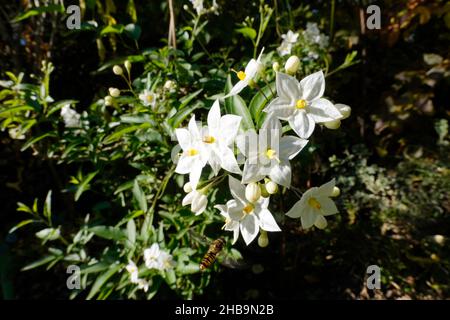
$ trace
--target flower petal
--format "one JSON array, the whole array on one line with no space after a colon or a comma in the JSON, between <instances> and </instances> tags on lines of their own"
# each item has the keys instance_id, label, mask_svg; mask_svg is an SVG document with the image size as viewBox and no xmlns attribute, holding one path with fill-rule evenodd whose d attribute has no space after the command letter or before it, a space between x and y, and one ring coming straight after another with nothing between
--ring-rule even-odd
<instances>
[{"instance_id":1,"label":"flower petal","mask_svg":"<svg viewBox=\"0 0 450 320\"><path fill-rule=\"evenodd\" d=\"M244 163L244 168L242 176L242 183L246 184L259 181L265 177L265 175L262 171L262 167L259 164L258 160L253 158L253 162L257 164L251 164L249 159L248 158L245 164Z\"/></svg>"},{"instance_id":2,"label":"flower petal","mask_svg":"<svg viewBox=\"0 0 450 320\"><path fill-rule=\"evenodd\" d=\"M321 205L321 214L323 214L325 216L331 215L335 214L339 212L333 200L328 197L320 196L318 196L317 199Z\"/></svg>"},{"instance_id":3,"label":"flower petal","mask_svg":"<svg viewBox=\"0 0 450 320\"><path fill-rule=\"evenodd\" d=\"M256 237L259 232L259 223L257 217L253 214L249 214L241 221L240 226L240 230L246 244L249 245Z\"/></svg>"},{"instance_id":4,"label":"flower petal","mask_svg":"<svg viewBox=\"0 0 450 320\"><path fill-rule=\"evenodd\" d=\"M322 195L326 197L330 197L333 191L333 189L335 185L335 180L333 177L333 179L326 183L322 185L318 188L318 194Z\"/></svg>"},{"instance_id":5,"label":"flower petal","mask_svg":"<svg viewBox=\"0 0 450 320\"><path fill-rule=\"evenodd\" d=\"M295 111L295 107L292 107L291 102L280 97L277 97L269 103L269 104L264 110L263 108L263 112L270 114L280 119L285 120L289 117L292 116Z\"/></svg>"},{"instance_id":6,"label":"flower petal","mask_svg":"<svg viewBox=\"0 0 450 320\"><path fill-rule=\"evenodd\" d=\"M195 115L193 115L190 120L188 124L188 128L191 135L191 142L193 142L196 140L200 140L201 138L200 132L198 128L197 124L195 120Z\"/></svg>"},{"instance_id":7,"label":"flower petal","mask_svg":"<svg viewBox=\"0 0 450 320\"><path fill-rule=\"evenodd\" d=\"M300 85L302 89L302 95L304 100L311 101L322 97L325 90L325 80L324 75L322 71L317 72L312 74L306 77L300 81Z\"/></svg>"},{"instance_id":8,"label":"flower petal","mask_svg":"<svg viewBox=\"0 0 450 320\"><path fill-rule=\"evenodd\" d=\"M258 215L259 217L260 228L266 231L273 232L281 231L274 218L269 210L266 209L261 211Z\"/></svg>"},{"instance_id":9,"label":"flower petal","mask_svg":"<svg viewBox=\"0 0 450 320\"><path fill-rule=\"evenodd\" d=\"M311 116L310 116L304 111L298 111L293 116L288 119L288 121L291 127L296 133L299 137L304 139L308 139L314 131L315 123Z\"/></svg>"},{"instance_id":10,"label":"flower petal","mask_svg":"<svg viewBox=\"0 0 450 320\"><path fill-rule=\"evenodd\" d=\"M185 196L182 201L182 206L185 206L191 204L194 198L195 194L194 195L195 191L196 190L192 191Z\"/></svg>"},{"instance_id":11,"label":"flower petal","mask_svg":"<svg viewBox=\"0 0 450 320\"><path fill-rule=\"evenodd\" d=\"M308 108L308 112L316 123L321 123L339 119L342 118L342 114L339 111L328 99L321 98L312 102Z\"/></svg>"},{"instance_id":12,"label":"flower petal","mask_svg":"<svg viewBox=\"0 0 450 320\"><path fill-rule=\"evenodd\" d=\"M234 85L228 94L221 98L223 99L239 94L248 84L248 82L247 77L245 80L239 81Z\"/></svg>"},{"instance_id":13,"label":"flower petal","mask_svg":"<svg viewBox=\"0 0 450 320\"><path fill-rule=\"evenodd\" d=\"M325 229L327 225L327 221L324 216L320 215L317 215L317 216L316 220L314 224L317 228L321 229Z\"/></svg>"},{"instance_id":14,"label":"flower petal","mask_svg":"<svg viewBox=\"0 0 450 320\"><path fill-rule=\"evenodd\" d=\"M244 185L241 184L241 182L230 175L229 178L229 185L230 191L233 197L234 198L242 203L244 203L246 202L245 193L245 189Z\"/></svg>"},{"instance_id":15,"label":"flower petal","mask_svg":"<svg viewBox=\"0 0 450 320\"><path fill-rule=\"evenodd\" d=\"M207 121L208 126L211 131L216 131L219 129L220 123L220 119L221 117L219 100L215 100L208 114Z\"/></svg>"},{"instance_id":16,"label":"flower petal","mask_svg":"<svg viewBox=\"0 0 450 320\"><path fill-rule=\"evenodd\" d=\"M300 200L294 204L294 205L285 215L291 218L298 218L300 217L302 212L304 209L304 201Z\"/></svg>"},{"instance_id":17,"label":"flower petal","mask_svg":"<svg viewBox=\"0 0 450 320\"><path fill-rule=\"evenodd\" d=\"M230 148L226 147L222 147L220 151L220 155L221 167L227 171L238 174L242 174L238 164L233 152Z\"/></svg>"},{"instance_id":18,"label":"flower petal","mask_svg":"<svg viewBox=\"0 0 450 320\"><path fill-rule=\"evenodd\" d=\"M307 229L313 226L317 218L317 215L310 206L306 206L305 207L301 214L301 219L302 227L305 229Z\"/></svg>"},{"instance_id":19,"label":"flower petal","mask_svg":"<svg viewBox=\"0 0 450 320\"><path fill-rule=\"evenodd\" d=\"M275 182L276 183L285 187L289 188L291 183L291 167L289 161L283 161L283 160L278 164L273 166L270 171L269 178Z\"/></svg>"},{"instance_id":20,"label":"flower petal","mask_svg":"<svg viewBox=\"0 0 450 320\"><path fill-rule=\"evenodd\" d=\"M284 73L277 72L276 77L276 87L278 96L282 98L291 102L295 101L301 98L302 94L299 84L297 79Z\"/></svg>"},{"instance_id":21,"label":"flower petal","mask_svg":"<svg viewBox=\"0 0 450 320\"><path fill-rule=\"evenodd\" d=\"M183 155L179 158L175 172L181 174L185 174L190 173L194 165L197 160L196 157L192 156L189 156Z\"/></svg>"},{"instance_id":22,"label":"flower petal","mask_svg":"<svg viewBox=\"0 0 450 320\"><path fill-rule=\"evenodd\" d=\"M198 162L192 166L189 176L190 183L192 187L194 190L196 189L201 176L202 170L203 167Z\"/></svg>"},{"instance_id":23,"label":"flower petal","mask_svg":"<svg viewBox=\"0 0 450 320\"><path fill-rule=\"evenodd\" d=\"M235 139L239 129L240 123L242 119L240 116L234 115L223 115L220 120L220 124L219 128L220 128L219 134L221 138L227 146L233 143Z\"/></svg>"},{"instance_id":24,"label":"flower petal","mask_svg":"<svg viewBox=\"0 0 450 320\"><path fill-rule=\"evenodd\" d=\"M222 160L220 156L216 154L216 152L215 151L211 151L208 161L214 173L214 175L217 175L220 170L221 166L221 162Z\"/></svg>"},{"instance_id":25,"label":"flower petal","mask_svg":"<svg viewBox=\"0 0 450 320\"><path fill-rule=\"evenodd\" d=\"M280 140L280 144L279 148L280 152L280 158L283 159L292 159L307 145L308 141L309 140L307 140L292 136L283 136Z\"/></svg>"},{"instance_id":26,"label":"flower petal","mask_svg":"<svg viewBox=\"0 0 450 320\"><path fill-rule=\"evenodd\" d=\"M191 136L188 130L184 128L179 128L174 130L178 141L182 149L185 150L189 149L191 144Z\"/></svg>"}]
</instances>

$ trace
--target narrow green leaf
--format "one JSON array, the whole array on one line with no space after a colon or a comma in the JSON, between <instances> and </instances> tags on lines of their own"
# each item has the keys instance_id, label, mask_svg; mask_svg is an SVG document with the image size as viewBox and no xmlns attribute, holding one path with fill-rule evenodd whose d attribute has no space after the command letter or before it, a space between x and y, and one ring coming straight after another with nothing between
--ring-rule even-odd
<instances>
[{"instance_id":1,"label":"narrow green leaf","mask_svg":"<svg viewBox=\"0 0 450 320\"><path fill-rule=\"evenodd\" d=\"M43 212L44 218L45 216L50 224L51 216L51 204L52 190L50 190L47 195L46 198L44 206L44 208Z\"/></svg>"},{"instance_id":2,"label":"narrow green leaf","mask_svg":"<svg viewBox=\"0 0 450 320\"><path fill-rule=\"evenodd\" d=\"M193 111L199 107L199 104L195 104L189 107L185 108L184 108L180 110L172 117L168 120L169 126L170 124L172 128L177 128Z\"/></svg>"},{"instance_id":3,"label":"narrow green leaf","mask_svg":"<svg viewBox=\"0 0 450 320\"><path fill-rule=\"evenodd\" d=\"M251 117L249 110L246 105L244 100L238 95L234 95L225 99L225 107L228 113L234 114L242 117L241 126L244 131L251 129L254 129L254 124ZM233 85L232 84L230 75L228 75L226 84L225 88L225 92L228 93L231 89Z\"/></svg>"},{"instance_id":4,"label":"narrow green leaf","mask_svg":"<svg viewBox=\"0 0 450 320\"><path fill-rule=\"evenodd\" d=\"M55 133L49 132L29 140L22 146L21 150L22 152L29 148L31 146L39 141L48 137L54 137L55 135Z\"/></svg>"},{"instance_id":5,"label":"narrow green leaf","mask_svg":"<svg viewBox=\"0 0 450 320\"><path fill-rule=\"evenodd\" d=\"M110 270L109 270L102 274L98 277L97 278L90 291L87 297L87 301L93 298L98 292L110 277L111 277L117 272L118 272L121 267L121 265L113 265Z\"/></svg>"},{"instance_id":6,"label":"narrow green leaf","mask_svg":"<svg viewBox=\"0 0 450 320\"><path fill-rule=\"evenodd\" d=\"M93 233L97 236L105 239L112 240L121 241L127 238L125 232L118 228L110 226L96 226L88 229L89 231Z\"/></svg>"},{"instance_id":7,"label":"narrow green leaf","mask_svg":"<svg viewBox=\"0 0 450 320\"><path fill-rule=\"evenodd\" d=\"M139 185L137 180L134 181L133 190L133 195L135 199L138 203L139 204L139 208L144 212L147 212L147 202L145 194L142 189Z\"/></svg>"},{"instance_id":8,"label":"narrow green leaf","mask_svg":"<svg viewBox=\"0 0 450 320\"><path fill-rule=\"evenodd\" d=\"M58 258L58 257L51 255L47 256L46 256L32 263L27 265L21 269L21 271L25 271L33 269L53 261Z\"/></svg>"},{"instance_id":9,"label":"narrow green leaf","mask_svg":"<svg viewBox=\"0 0 450 320\"><path fill-rule=\"evenodd\" d=\"M89 188L89 184L92 179L98 174L98 170L87 175L83 180L78 186L78 188L75 194L75 201L77 201L84 192L85 191Z\"/></svg>"},{"instance_id":10,"label":"narrow green leaf","mask_svg":"<svg viewBox=\"0 0 450 320\"><path fill-rule=\"evenodd\" d=\"M105 144L109 144L118 140L124 135L128 133L130 133L140 129L144 129L149 127L152 125L148 123L143 123L143 124L124 127L122 127L117 130L112 134L106 137L103 142Z\"/></svg>"},{"instance_id":11,"label":"narrow green leaf","mask_svg":"<svg viewBox=\"0 0 450 320\"><path fill-rule=\"evenodd\" d=\"M50 4L52 5L43 6L36 8L31 9L26 11L18 16L11 21L13 22L18 22L40 14L51 12L55 12L64 13L64 6L62 5Z\"/></svg>"},{"instance_id":12,"label":"narrow green leaf","mask_svg":"<svg viewBox=\"0 0 450 320\"><path fill-rule=\"evenodd\" d=\"M24 220L19 223L12 228L10 229L8 233L12 233L18 229L31 223L36 222L36 220L32 219L27 219L29 220Z\"/></svg>"},{"instance_id":13,"label":"narrow green leaf","mask_svg":"<svg viewBox=\"0 0 450 320\"><path fill-rule=\"evenodd\" d=\"M267 85L255 94L250 103L249 106L250 113L253 118L257 124L261 123L259 121L263 115L263 111L262 111L273 97L273 93L274 93L276 89L276 85L274 81L272 84Z\"/></svg>"}]
</instances>

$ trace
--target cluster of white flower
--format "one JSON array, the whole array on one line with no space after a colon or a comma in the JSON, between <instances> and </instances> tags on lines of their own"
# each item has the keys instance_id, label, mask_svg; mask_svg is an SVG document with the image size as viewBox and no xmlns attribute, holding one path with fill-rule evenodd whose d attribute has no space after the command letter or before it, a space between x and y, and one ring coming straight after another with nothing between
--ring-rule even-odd
<instances>
[{"instance_id":1,"label":"cluster of white flower","mask_svg":"<svg viewBox=\"0 0 450 320\"><path fill-rule=\"evenodd\" d=\"M172 255L165 251L160 249L158 244L154 243L151 247L144 250L144 261L146 269L155 269L160 271L164 271L174 267L175 265ZM139 278L139 270L135 263L131 259L125 269L130 273L130 282L138 285L138 288L143 290L147 292L149 287L149 283L146 279Z\"/></svg>"},{"instance_id":2,"label":"cluster of white flower","mask_svg":"<svg viewBox=\"0 0 450 320\"><path fill-rule=\"evenodd\" d=\"M205 9L204 0L190 0L191 3L193 7L197 14L197 15L201 15L205 13L211 12L216 14L217 16L219 7L216 1L217 0L213 0L211 5L208 10L206 7Z\"/></svg>"},{"instance_id":3,"label":"cluster of white flower","mask_svg":"<svg viewBox=\"0 0 450 320\"><path fill-rule=\"evenodd\" d=\"M208 205L207 191L222 180L218 177L201 183L201 175L203 169L208 163L216 177L222 167L229 175L229 188L233 198L223 205L215 205L225 219L224 229L233 232L235 243L241 233L246 245L250 244L261 231L259 243L267 246L267 232L281 231L269 208L270 196L277 192L279 185L290 189L292 172L290 162L306 145L317 124L322 124L331 129L338 128L341 120L349 116L351 107L340 104L335 105L323 97L325 86L324 72L320 71L306 77L300 81L289 75L277 72L276 77L276 87L277 95L264 110L267 116L258 133L254 130L240 131L241 117L236 115L221 115L219 99L214 102L208 114L206 127L196 123L194 114L190 120L187 128L176 129L175 133L182 151L178 156L176 172L180 174L189 174L189 182L183 187L187 194L183 200L182 205L191 205L191 210L200 215ZM324 217L339 212L330 197L337 196L339 192L333 180L320 187L308 190L286 215L292 218L301 218L302 227L308 228L314 225L319 228L324 228L327 224ZM249 61L244 71L236 72L239 80L224 98L237 94L257 78L263 69L261 61L261 53L258 59ZM297 136L283 135L283 128L280 120L287 121ZM238 154L244 161L237 162L233 144L237 145ZM231 174L241 175L241 180L234 178ZM242 172L239 166L244 163Z\"/></svg>"},{"instance_id":4,"label":"cluster of white flower","mask_svg":"<svg viewBox=\"0 0 450 320\"><path fill-rule=\"evenodd\" d=\"M328 46L329 42L329 37L321 33L318 27L317 23L308 22L306 26L306 28L303 32L303 36L305 40L312 44L316 44L322 49Z\"/></svg>"},{"instance_id":5,"label":"cluster of white flower","mask_svg":"<svg viewBox=\"0 0 450 320\"><path fill-rule=\"evenodd\" d=\"M280 56L283 56L291 54L292 48L297 42L298 40L299 34L290 30L285 34L281 36L283 40L282 41L281 45L277 48L277 50Z\"/></svg>"},{"instance_id":6,"label":"cluster of white flower","mask_svg":"<svg viewBox=\"0 0 450 320\"><path fill-rule=\"evenodd\" d=\"M65 124L66 129L67 128L80 128L81 126L81 115L74 110L70 108L70 104L67 104L62 107L61 111L61 115Z\"/></svg>"}]
</instances>

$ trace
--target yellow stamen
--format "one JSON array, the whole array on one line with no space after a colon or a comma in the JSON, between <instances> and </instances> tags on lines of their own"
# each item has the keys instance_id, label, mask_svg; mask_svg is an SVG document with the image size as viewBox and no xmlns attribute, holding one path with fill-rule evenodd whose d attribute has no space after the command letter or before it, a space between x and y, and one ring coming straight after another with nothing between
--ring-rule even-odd
<instances>
[{"instance_id":1,"label":"yellow stamen","mask_svg":"<svg viewBox=\"0 0 450 320\"><path fill-rule=\"evenodd\" d=\"M318 210L322 209L321 208L321 205L317 199L313 197L312 197L308 199L308 205Z\"/></svg>"},{"instance_id":2,"label":"yellow stamen","mask_svg":"<svg viewBox=\"0 0 450 320\"><path fill-rule=\"evenodd\" d=\"M297 100L296 104L296 108L299 109L303 109L307 106L307 102L303 99L299 99L301 100Z\"/></svg>"},{"instance_id":3,"label":"yellow stamen","mask_svg":"<svg viewBox=\"0 0 450 320\"><path fill-rule=\"evenodd\" d=\"M237 76L239 79L239 80L243 81L246 77L246 75L244 71L239 71L238 73L237 71Z\"/></svg>"},{"instance_id":4,"label":"yellow stamen","mask_svg":"<svg viewBox=\"0 0 450 320\"><path fill-rule=\"evenodd\" d=\"M198 154L198 150L194 149L188 149L186 152L188 156L194 156Z\"/></svg>"},{"instance_id":5,"label":"yellow stamen","mask_svg":"<svg viewBox=\"0 0 450 320\"><path fill-rule=\"evenodd\" d=\"M266 154L267 157L272 160L273 159L276 157L276 151L272 149L268 149L265 154Z\"/></svg>"},{"instance_id":6,"label":"yellow stamen","mask_svg":"<svg viewBox=\"0 0 450 320\"><path fill-rule=\"evenodd\" d=\"M147 102L152 102L154 98L153 95L150 94L146 96Z\"/></svg>"},{"instance_id":7,"label":"yellow stamen","mask_svg":"<svg viewBox=\"0 0 450 320\"><path fill-rule=\"evenodd\" d=\"M253 204L250 203L248 204L244 207L243 212L245 214L251 214L253 212L254 208Z\"/></svg>"},{"instance_id":8,"label":"yellow stamen","mask_svg":"<svg viewBox=\"0 0 450 320\"><path fill-rule=\"evenodd\" d=\"M230 218L226 218L225 221L225 223L221 229L224 230L227 224L231 222L231 219Z\"/></svg>"},{"instance_id":9,"label":"yellow stamen","mask_svg":"<svg viewBox=\"0 0 450 320\"><path fill-rule=\"evenodd\" d=\"M208 143L210 144L215 142L216 141L214 137L212 136L207 136L209 135L203 137L203 141L204 143Z\"/></svg>"}]
</instances>

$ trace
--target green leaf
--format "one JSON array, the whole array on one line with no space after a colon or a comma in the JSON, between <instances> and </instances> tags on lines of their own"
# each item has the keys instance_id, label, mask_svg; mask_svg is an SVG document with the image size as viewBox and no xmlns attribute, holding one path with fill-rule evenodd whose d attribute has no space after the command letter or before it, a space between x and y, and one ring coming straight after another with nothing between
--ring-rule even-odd
<instances>
[{"instance_id":1,"label":"green leaf","mask_svg":"<svg viewBox=\"0 0 450 320\"><path fill-rule=\"evenodd\" d=\"M105 226L101 225L103 226L97 226L89 228L88 230L93 233L97 236L106 239L110 240L121 241L127 238L127 237L124 231L118 228L110 226Z\"/></svg>"},{"instance_id":2,"label":"green leaf","mask_svg":"<svg viewBox=\"0 0 450 320\"><path fill-rule=\"evenodd\" d=\"M173 128L177 128L193 111L199 107L199 104L195 104L195 105L179 110L175 115L168 120L169 125Z\"/></svg>"},{"instance_id":3,"label":"green leaf","mask_svg":"<svg viewBox=\"0 0 450 320\"><path fill-rule=\"evenodd\" d=\"M139 205L139 207L143 212L147 212L147 201L145 195L145 194L139 185L137 180L134 180L133 189L133 195Z\"/></svg>"},{"instance_id":4,"label":"green leaf","mask_svg":"<svg viewBox=\"0 0 450 320\"><path fill-rule=\"evenodd\" d=\"M93 298L106 282L107 280L120 270L121 266L122 265L113 265L110 270L109 270L102 274L98 277L97 278L89 293L87 297L87 301Z\"/></svg>"},{"instance_id":5,"label":"green leaf","mask_svg":"<svg viewBox=\"0 0 450 320\"><path fill-rule=\"evenodd\" d=\"M89 188L89 184L92 179L98 174L98 170L87 175L78 186L78 188L75 194L75 201L77 201L84 192L85 191Z\"/></svg>"},{"instance_id":6,"label":"green leaf","mask_svg":"<svg viewBox=\"0 0 450 320\"><path fill-rule=\"evenodd\" d=\"M50 224L51 216L51 201L52 191L50 190L47 195L46 198L44 206L44 208L43 212L44 218L45 216Z\"/></svg>"},{"instance_id":7,"label":"green leaf","mask_svg":"<svg viewBox=\"0 0 450 320\"><path fill-rule=\"evenodd\" d=\"M246 105L244 100L238 95L234 95L225 99L225 107L228 113L234 114L242 117L241 126L244 131L251 129L254 129L254 125L249 110ZM225 88L225 92L228 93L231 89L233 85L232 84L230 75L228 75L226 84Z\"/></svg>"},{"instance_id":8,"label":"green leaf","mask_svg":"<svg viewBox=\"0 0 450 320\"><path fill-rule=\"evenodd\" d=\"M252 40L254 40L256 38L257 34L256 30L250 27L242 27L244 28L236 29L236 32L240 33L244 36Z\"/></svg>"},{"instance_id":9,"label":"green leaf","mask_svg":"<svg viewBox=\"0 0 450 320\"><path fill-rule=\"evenodd\" d=\"M26 111L32 111L36 110L31 106L28 106L26 105L24 106L18 106L9 108L0 112L0 118L5 118L9 117L13 114Z\"/></svg>"},{"instance_id":10,"label":"green leaf","mask_svg":"<svg viewBox=\"0 0 450 320\"><path fill-rule=\"evenodd\" d=\"M181 104L180 105L178 108L178 110L180 110L187 106L191 101L203 91L203 89L200 89L180 99Z\"/></svg>"},{"instance_id":11,"label":"green leaf","mask_svg":"<svg viewBox=\"0 0 450 320\"><path fill-rule=\"evenodd\" d=\"M31 223L36 222L38 221L33 219L27 219L29 220L24 220L19 223L12 228L10 229L8 233L12 233L18 229Z\"/></svg>"},{"instance_id":12,"label":"green leaf","mask_svg":"<svg viewBox=\"0 0 450 320\"><path fill-rule=\"evenodd\" d=\"M75 104L79 102L76 100L63 100L52 104L49 109L47 113L47 116L49 116L54 113L60 110L64 105L71 104Z\"/></svg>"},{"instance_id":13,"label":"green leaf","mask_svg":"<svg viewBox=\"0 0 450 320\"><path fill-rule=\"evenodd\" d=\"M11 21L14 22L18 22L29 18L33 16L45 13L54 12L64 13L64 7L63 5L59 5L51 4L52 5L37 7L39 8L34 8L26 11L18 16Z\"/></svg>"},{"instance_id":14,"label":"green leaf","mask_svg":"<svg viewBox=\"0 0 450 320\"><path fill-rule=\"evenodd\" d=\"M127 239L128 237L127 245L129 248L133 248L135 244L136 240L136 225L134 221L134 219L130 219L127 224Z\"/></svg>"},{"instance_id":15,"label":"green leaf","mask_svg":"<svg viewBox=\"0 0 450 320\"><path fill-rule=\"evenodd\" d=\"M107 34L113 33L117 34L121 34L123 32L124 28L124 26L120 24L115 24L117 25L111 25L107 26L100 31L100 36L103 36Z\"/></svg>"},{"instance_id":16,"label":"green leaf","mask_svg":"<svg viewBox=\"0 0 450 320\"><path fill-rule=\"evenodd\" d=\"M273 83L267 85L255 94L250 103L249 106L250 113L253 118L258 126L260 126L261 122L260 120L266 115L262 111L268 103L272 98L273 94L276 90L276 85L274 81Z\"/></svg>"},{"instance_id":17,"label":"green leaf","mask_svg":"<svg viewBox=\"0 0 450 320\"><path fill-rule=\"evenodd\" d=\"M23 152L24 151L37 142L48 137L52 137L56 136L56 134L52 132L49 132L29 140L24 144L20 150Z\"/></svg>"},{"instance_id":18,"label":"green leaf","mask_svg":"<svg viewBox=\"0 0 450 320\"><path fill-rule=\"evenodd\" d=\"M141 129L149 128L152 125L148 123L143 123L143 124L124 127L121 128L117 130L112 134L106 137L103 142L105 144L109 144L118 140L124 135L135 131Z\"/></svg>"},{"instance_id":19,"label":"green leaf","mask_svg":"<svg viewBox=\"0 0 450 320\"><path fill-rule=\"evenodd\" d=\"M80 273L82 274L97 273L105 270L109 268L112 265L109 263L104 262L100 262L89 266L83 267L81 268Z\"/></svg>"},{"instance_id":20,"label":"green leaf","mask_svg":"<svg viewBox=\"0 0 450 320\"><path fill-rule=\"evenodd\" d=\"M21 269L21 271L25 271L33 269L48 263L55 260L56 259L58 259L59 258L53 255L48 255L50 256L46 256L32 263L27 265Z\"/></svg>"}]
</instances>

